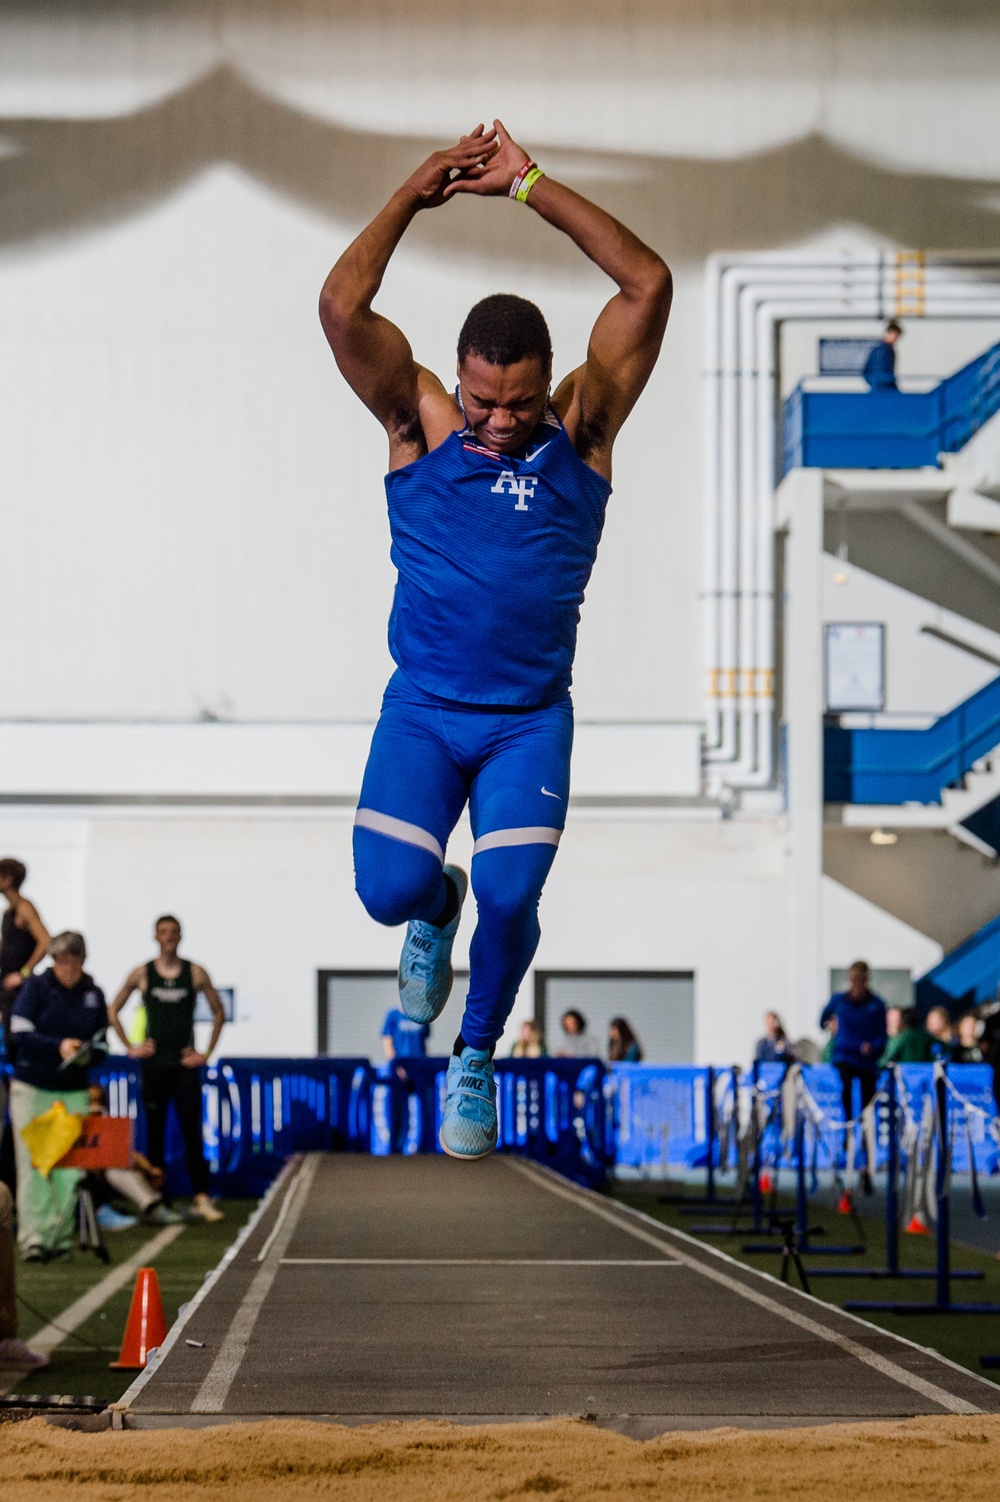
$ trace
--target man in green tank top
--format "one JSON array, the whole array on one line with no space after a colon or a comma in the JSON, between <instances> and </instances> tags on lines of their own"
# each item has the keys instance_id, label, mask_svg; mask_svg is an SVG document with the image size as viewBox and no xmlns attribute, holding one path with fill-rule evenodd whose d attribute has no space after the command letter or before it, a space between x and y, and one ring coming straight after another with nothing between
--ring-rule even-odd
<instances>
[{"instance_id":1,"label":"man in green tank top","mask_svg":"<svg viewBox=\"0 0 1000 1502\"><path fill-rule=\"evenodd\" d=\"M109 1009L109 1023L128 1050L129 1056L141 1060L143 1097L147 1122L147 1155L155 1166L165 1168L164 1145L168 1105L172 1100L184 1142L186 1162L194 1193L192 1215L211 1222L223 1218L209 1196L209 1175L203 1147L200 1066L205 1064L216 1046L225 1020L224 1008L207 973L202 966L178 956L182 925L171 914L158 918L154 931L160 955L132 970ZM120 1009L137 989L142 995L146 1012L146 1035L143 1042L135 1045L129 1040L119 1019ZM194 1015L198 993L204 994L213 1015L213 1029L206 1053L196 1051L194 1035Z\"/></svg>"}]
</instances>

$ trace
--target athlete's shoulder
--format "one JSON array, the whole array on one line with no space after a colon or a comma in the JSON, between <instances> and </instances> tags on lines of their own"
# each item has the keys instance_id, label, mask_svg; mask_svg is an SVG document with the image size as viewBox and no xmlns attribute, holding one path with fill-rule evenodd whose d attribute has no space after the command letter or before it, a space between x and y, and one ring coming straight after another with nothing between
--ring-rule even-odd
<instances>
[{"instance_id":1,"label":"athlete's shoulder","mask_svg":"<svg viewBox=\"0 0 1000 1502\"><path fill-rule=\"evenodd\" d=\"M576 455L586 466L609 484L611 480L611 461L614 436L612 432L608 412L599 404L586 409L583 397L583 384L587 366L581 366L564 378L553 395L551 404L561 423Z\"/></svg>"},{"instance_id":2,"label":"athlete's shoulder","mask_svg":"<svg viewBox=\"0 0 1000 1502\"><path fill-rule=\"evenodd\" d=\"M459 430L464 424L464 418L455 398L445 387L435 373L422 366L417 366L416 408L400 415L400 420L389 429L390 473L408 466L441 446L452 432Z\"/></svg>"}]
</instances>

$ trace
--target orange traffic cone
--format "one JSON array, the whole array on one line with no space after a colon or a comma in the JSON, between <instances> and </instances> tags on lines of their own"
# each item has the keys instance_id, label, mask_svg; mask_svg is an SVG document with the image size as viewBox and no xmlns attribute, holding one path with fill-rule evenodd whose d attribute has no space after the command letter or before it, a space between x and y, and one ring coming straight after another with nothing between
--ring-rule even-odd
<instances>
[{"instance_id":1,"label":"orange traffic cone","mask_svg":"<svg viewBox=\"0 0 1000 1502\"><path fill-rule=\"evenodd\" d=\"M112 1370L141 1370L145 1368L149 1352L163 1343L167 1333L167 1325L157 1275L153 1268L142 1268L138 1270L124 1335L118 1360L109 1364Z\"/></svg>"},{"instance_id":2,"label":"orange traffic cone","mask_svg":"<svg viewBox=\"0 0 1000 1502\"><path fill-rule=\"evenodd\" d=\"M924 1219L919 1213L915 1213L905 1228L905 1234L916 1235L930 1236L931 1232Z\"/></svg>"},{"instance_id":3,"label":"orange traffic cone","mask_svg":"<svg viewBox=\"0 0 1000 1502\"><path fill-rule=\"evenodd\" d=\"M772 1176L768 1171L762 1171L759 1176L759 1186L761 1194L772 1194L774 1187Z\"/></svg>"},{"instance_id":4,"label":"orange traffic cone","mask_svg":"<svg viewBox=\"0 0 1000 1502\"><path fill-rule=\"evenodd\" d=\"M838 1205L838 1213L842 1215L852 1215L855 1213L852 1195L849 1191L844 1190L840 1197Z\"/></svg>"}]
</instances>

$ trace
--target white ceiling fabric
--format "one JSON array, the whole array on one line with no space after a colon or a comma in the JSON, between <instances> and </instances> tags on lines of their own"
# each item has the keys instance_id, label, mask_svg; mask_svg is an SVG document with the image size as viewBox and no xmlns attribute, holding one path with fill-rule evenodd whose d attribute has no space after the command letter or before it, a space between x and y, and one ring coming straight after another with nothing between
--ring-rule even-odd
<instances>
[{"instance_id":1,"label":"white ceiling fabric","mask_svg":"<svg viewBox=\"0 0 1000 1502\"><path fill-rule=\"evenodd\" d=\"M477 6L455 3L442 21L442 6L348 5L332 0L263 5L247 0L219 0L190 9L186 4L106 4L89 11L37 1L29 8L0 15L0 119L89 119L128 115L177 93L220 66L231 68L264 94L338 126L390 135L448 138L499 108L512 129L538 150L549 147L711 160L740 158L819 135L845 150L892 169L990 181L1000 178L1000 6L978 20L957 8L950 25L921 19L877 20L891 5L877 1L835 25L797 21L779 1L733 11L732 21L695 21L690 7L625 4L613 26L596 20L594 4L581 0L572 26L559 5L518 13L519 5L503 7L510 19L499 26Z\"/></svg>"}]
</instances>

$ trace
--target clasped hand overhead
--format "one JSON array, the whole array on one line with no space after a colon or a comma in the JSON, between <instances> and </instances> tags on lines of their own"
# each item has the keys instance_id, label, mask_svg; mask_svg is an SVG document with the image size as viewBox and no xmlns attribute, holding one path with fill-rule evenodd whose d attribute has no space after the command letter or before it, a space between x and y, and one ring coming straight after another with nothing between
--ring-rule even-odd
<instances>
[{"instance_id":1,"label":"clasped hand overhead","mask_svg":"<svg viewBox=\"0 0 1000 1502\"><path fill-rule=\"evenodd\" d=\"M495 119L490 129L480 124L453 147L435 152L409 177L407 185L420 201L422 207L439 207L457 193L472 193L482 196L508 196L513 180L530 155L509 136L501 121Z\"/></svg>"}]
</instances>

